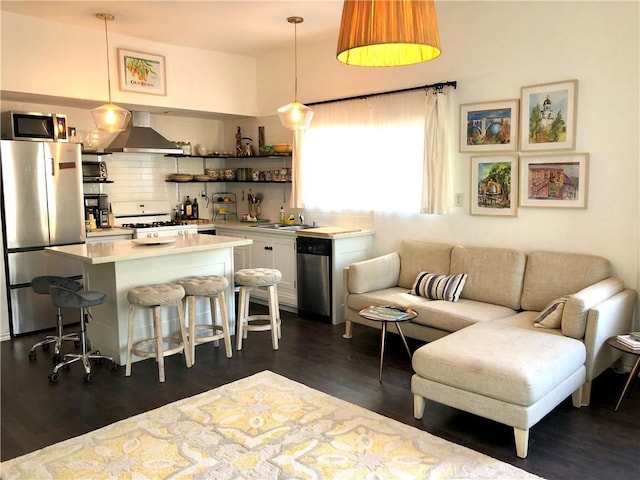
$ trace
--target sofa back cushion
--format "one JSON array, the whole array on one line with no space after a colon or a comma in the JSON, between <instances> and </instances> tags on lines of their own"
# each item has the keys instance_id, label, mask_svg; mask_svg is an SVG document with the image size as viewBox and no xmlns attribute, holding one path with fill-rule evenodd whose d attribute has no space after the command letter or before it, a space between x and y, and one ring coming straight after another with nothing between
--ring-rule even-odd
<instances>
[{"instance_id":1,"label":"sofa back cushion","mask_svg":"<svg viewBox=\"0 0 640 480\"><path fill-rule=\"evenodd\" d=\"M461 298L505 306L515 310L519 310L526 260L526 255L522 252L510 249L496 248L483 248L455 246L451 253L451 259L450 274L464 273L468 274Z\"/></svg>"},{"instance_id":2,"label":"sofa back cushion","mask_svg":"<svg viewBox=\"0 0 640 480\"><path fill-rule=\"evenodd\" d=\"M611 264L607 259L593 255L543 251L534 251L528 254L521 303L522 309L526 310L539 311L543 310L545 306L555 299L573 294L610 276L611 272Z\"/></svg>"},{"instance_id":3,"label":"sofa back cushion","mask_svg":"<svg viewBox=\"0 0 640 480\"><path fill-rule=\"evenodd\" d=\"M411 290L418 274L424 271L436 274L445 274L449 273L450 257L452 246L445 244L433 243L415 240L405 240L401 242L400 255L401 262L398 286Z\"/></svg>"}]
</instances>

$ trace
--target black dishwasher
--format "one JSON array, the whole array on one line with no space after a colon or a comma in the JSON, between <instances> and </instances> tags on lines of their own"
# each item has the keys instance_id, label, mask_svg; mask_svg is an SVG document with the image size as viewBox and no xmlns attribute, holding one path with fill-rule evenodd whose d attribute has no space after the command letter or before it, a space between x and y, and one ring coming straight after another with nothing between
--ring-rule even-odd
<instances>
[{"instance_id":1,"label":"black dishwasher","mask_svg":"<svg viewBox=\"0 0 640 480\"><path fill-rule=\"evenodd\" d=\"M297 264L297 289L298 317L316 320L331 324L332 277L332 240L328 239L298 236L296 240Z\"/></svg>"}]
</instances>

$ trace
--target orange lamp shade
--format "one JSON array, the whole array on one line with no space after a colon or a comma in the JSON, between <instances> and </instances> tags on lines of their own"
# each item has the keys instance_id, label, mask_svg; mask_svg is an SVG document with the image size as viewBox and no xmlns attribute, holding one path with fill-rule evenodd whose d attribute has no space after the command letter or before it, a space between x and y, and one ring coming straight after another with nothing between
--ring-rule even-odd
<instances>
[{"instance_id":1,"label":"orange lamp shade","mask_svg":"<svg viewBox=\"0 0 640 480\"><path fill-rule=\"evenodd\" d=\"M428 61L440 56L441 46L434 2L430 0L413 1L409 0L345 0L343 7L342 18L338 40L337 59L341 62L349 65L381 67L409 65Z\"/></svg>"}]
</instances>

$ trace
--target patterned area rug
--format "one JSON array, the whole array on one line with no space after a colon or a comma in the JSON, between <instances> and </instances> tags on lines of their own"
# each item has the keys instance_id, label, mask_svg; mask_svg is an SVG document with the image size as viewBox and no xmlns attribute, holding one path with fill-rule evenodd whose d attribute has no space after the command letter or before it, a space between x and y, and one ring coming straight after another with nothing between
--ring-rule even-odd
<instances>
[{"instance_id":1,"label":"patterned area rug","mask_svg":"<svg viewBox=\"0 0 640 480\"><path fill-rule=\"evenodd\" d=\"M0 472L2 479L192 479L371 479L530 479L539 478L515 467L315 390L268 371L265 371L209 391L130 418L100 429L3 463Z\"/></svg>"}]
</instances>

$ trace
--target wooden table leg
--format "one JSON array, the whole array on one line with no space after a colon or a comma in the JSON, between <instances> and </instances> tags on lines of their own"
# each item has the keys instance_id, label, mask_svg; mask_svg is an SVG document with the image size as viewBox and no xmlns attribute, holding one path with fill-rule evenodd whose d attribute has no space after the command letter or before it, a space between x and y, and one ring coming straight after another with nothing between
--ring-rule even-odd
<instances>
[{"instance_id":1,"label":"wooden table leg","mask_svg":"<svg viewBox=\"0 0 640 480\"><path fill-rule=\"evenodd\" d=\"M633 379L637 376L640 369L640 357L639 355L632 368L624 388L622 393L618 401L614 411L618 411L619 406L620 406L625 395Z\"/></svg>"}]
</instances>

